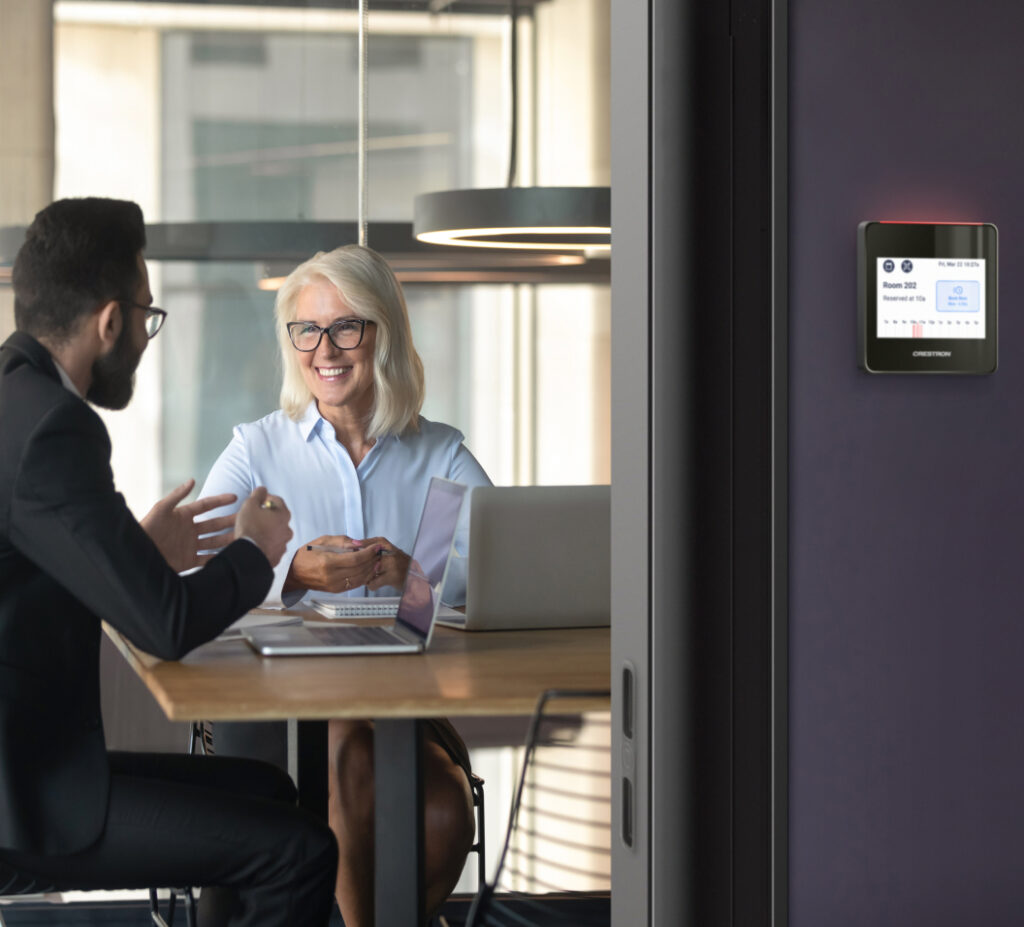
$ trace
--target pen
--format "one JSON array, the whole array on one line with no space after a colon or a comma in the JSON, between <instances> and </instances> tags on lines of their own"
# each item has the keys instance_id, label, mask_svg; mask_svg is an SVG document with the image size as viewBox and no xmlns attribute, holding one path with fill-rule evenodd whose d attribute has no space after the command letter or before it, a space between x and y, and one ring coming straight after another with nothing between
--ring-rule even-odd
<instances>
[{"instance_id":1,"label":"pen","mask_svg":"<svg viewBox=\"0 0 1024 927\"><path fill-rule=\"evenodd\" d=\"M343 547L330 545L306 544L306 551L321 551L340 554L360 551L364 549L360 547ZM395 552L391 550L383 549L379 551L379 555L393 555Z\"/></svg>"}]
</instances>

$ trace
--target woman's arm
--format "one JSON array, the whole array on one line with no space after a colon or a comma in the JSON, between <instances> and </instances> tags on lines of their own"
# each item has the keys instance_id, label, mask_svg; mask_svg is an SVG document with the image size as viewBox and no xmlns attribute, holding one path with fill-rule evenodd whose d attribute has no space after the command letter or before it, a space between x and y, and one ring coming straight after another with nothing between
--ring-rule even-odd
<instances>
[{"instance_id":1,"label":"woman's arm","mask_svg":"<svg viewBox=\"0 0 1024 927\"><path fill-rule=\"evenodd\" d=\"M237 427L231 441L218 458L211 469L200 492L200 497L213 496L227 493L235 496L234 502L205 514L203 520L210 519L235 513L255 487L254 480L244 439Z\"/></svg>"}]
</instances>

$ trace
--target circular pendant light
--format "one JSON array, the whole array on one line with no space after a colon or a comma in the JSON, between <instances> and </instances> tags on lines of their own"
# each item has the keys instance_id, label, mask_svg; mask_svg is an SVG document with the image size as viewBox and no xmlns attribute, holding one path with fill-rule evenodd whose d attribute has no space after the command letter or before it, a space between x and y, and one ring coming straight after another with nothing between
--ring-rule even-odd
<instances>
[{"instance_id":1,"label":"circular pendant light","mask_svg":"<svg viewBox=\"0 0 1024 927\"><path fill-rule=\"evenodd\" d=\"M419 195L414 202L413 233L421 241L437 244L489 248L546 250L610 251L610 187L506 187L444 191Z\"/></svg>"}]
</instances>

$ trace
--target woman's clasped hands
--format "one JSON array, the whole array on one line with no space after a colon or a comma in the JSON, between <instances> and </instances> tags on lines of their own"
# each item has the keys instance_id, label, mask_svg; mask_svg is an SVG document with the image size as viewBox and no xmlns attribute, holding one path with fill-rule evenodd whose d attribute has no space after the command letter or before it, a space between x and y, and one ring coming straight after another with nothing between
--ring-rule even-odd
<instances>
[{"instance_id":1,"label":"woman's clasped hands","mask_svg":"<svg viewBox=\"0 0 1024 927\"><path fill-rule=\"evenodd\" d=\"M302 545L294 556L286 585L333 593L344 592L364 585L373 590L386 586L402 587L410 558L384 538L354 539L346 535L324 535Z\"/></svg>"},{"instance_id":2,"label":"woman's clasped hands","mask_svg":"<svg viewBox=\"0 0 1024 927\"><path fill-rule=\"evenodd\" d=\"M410 561L409 555L389 542L386 538L379 537L365 541L366 544L375 544L380 547L380 553L376 566L375 576L367 585L372 591L388 586L401 590L404 584Z\"/></svg>"}]
</instances>

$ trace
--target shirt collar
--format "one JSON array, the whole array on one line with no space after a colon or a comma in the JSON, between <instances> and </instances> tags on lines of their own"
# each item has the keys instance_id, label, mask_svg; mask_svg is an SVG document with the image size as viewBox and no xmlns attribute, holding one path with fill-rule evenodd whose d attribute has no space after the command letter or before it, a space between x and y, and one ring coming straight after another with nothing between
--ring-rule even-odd
<instances>
[{"instance_id":1,"label":"shirt collar","mask_svg":"<svg viewBox=\"0 0 1024 927\"><path fill-rule=\"evenodd\" d=\"M308 442L316 435L322 432L323 427L331 427L320 414L317 408L315 400L312 400L297 423L304 441ZM363 460L369 459L374 453L378 451L379 447L389 439L396 436L386 435L378 439ZM333 427L331 435L333 436Z\"/></svg>"},{"instance_id":2,"label":"shirt collar","mask_svg":"<svg viewBox=\"0 0 1024 927\"><path fill-rule=\"evenodd\" d=\"M308 442L319 429L324 420L318 411L315 400L311 400L298 423L303 439Z\"/></svg>"},{"instance_id":3,"label":"shirt collar","mask_svg":"<svg viewBox=\"0 0 1024 927\"><path fill-rule=\"evenodd\" d=\"M79 398L83 398L79 391L68 374L56 358L52 358L54 366L55 366L63 386Z\"/></svg>"}]
</instances>

